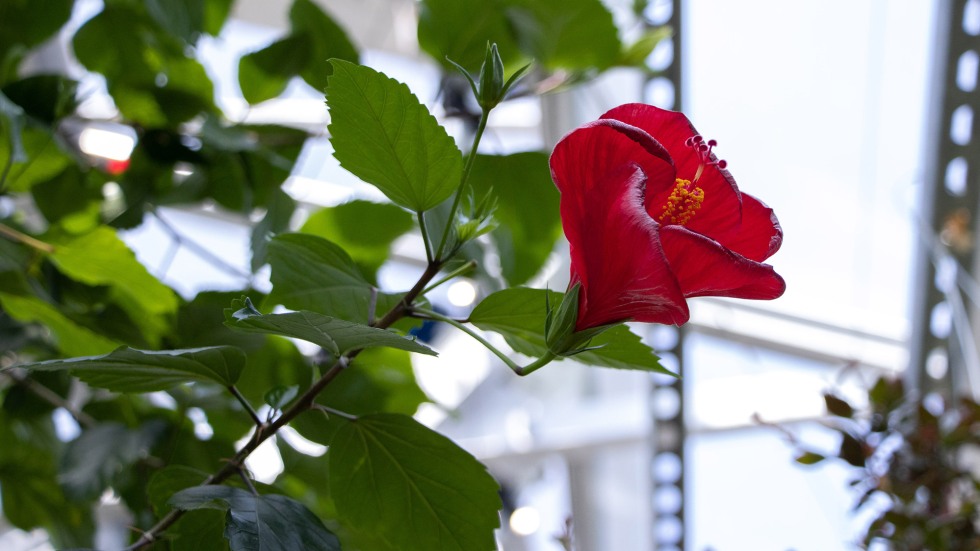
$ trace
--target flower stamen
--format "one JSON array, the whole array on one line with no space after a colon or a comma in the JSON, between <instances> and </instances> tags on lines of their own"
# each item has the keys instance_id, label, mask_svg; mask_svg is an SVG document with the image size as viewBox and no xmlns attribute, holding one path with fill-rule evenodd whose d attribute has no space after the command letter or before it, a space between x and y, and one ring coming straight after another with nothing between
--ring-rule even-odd
<instances>
[{"instance_id":1,"label":"flower stamen","mask_svg":"<svg viewBox=\"0 0 980 551\"><path fill-rule=\"evenodd\" d=\"M693 217L700 208L704 200L704 190L700 187L695 186L691 181L677 178L675 187L668 198L663 211L658 220L663 223L669 224L684 225Z\"/></svg>"},{"instance_id":2,"label":"flower stamen","mask_svg":"<svg viewBox=\"0 0 980 551\"><path fill-rule=\"evenodd\" d=\"M685 145L694 149L699 161L699 165L695 174L691 181L696 184L703 172L706 166L716 166L720 169L725 169L727 166L727 161L719 159L712 159L712 150L718 143L715 139L706 140L700 135L696 134L685 141Z\"/></svg>"}]
</instances>

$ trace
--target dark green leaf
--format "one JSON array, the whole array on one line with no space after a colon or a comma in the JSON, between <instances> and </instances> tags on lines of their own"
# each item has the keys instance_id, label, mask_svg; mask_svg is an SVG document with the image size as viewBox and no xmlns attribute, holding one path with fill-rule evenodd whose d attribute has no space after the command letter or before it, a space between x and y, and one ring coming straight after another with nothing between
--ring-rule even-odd
<instances>
[{"instance_id":1,"label":"dark green leaf","mask_svg":"<svg viewBox=\"0 0 980 551\"><path fill-rule=\"evenodd\" d=\"M44 129L32 127L26 127L21 131L18 117L8 118L9 123L4 123L5 128L0 133L0 167L7 166L12 152L14 161L8 175L5 190L19 192L28 191L35 184L49 180L74 163L59 147L53 135ZM4 97L0 92L0 115L4 115L3 111ZM9 133L16 133L13 143Z\"/></svg>"},{"instance_id":2,"label":"dark green leaf","mask_svg":"<svg viewBox=\"0 0 980 551\"><path fill-rule=\"evenodd\" d=\"M170 499L170 504L179 509L185 510L217 508L227 509L225 535L233 551L293 551L297 550L320 551L340 551L339 541L306 507L297 501L282 495L255 495L245 490L224 486L197 486L179 492Z\"/></svg>"},{"instance_id":3,"label":"dark green leaf","mask_svg":"<svg viewBox=\"0 0 980 551\"><path fill-rule=\"evenodd\" d=\"M300 76L311 86L321 92L327 88L327 80L332 71L329 59L334 58L356 63L360 60L357 50L344 31L318 4L309 0L294 0L289 16L293 34L307 36L311 41L311 51L309 60L300 72Z\"/></svg>"},{"instance_id":4,"label":"dark green leaf","mask_svg":"<svg viewBox=\"0 0 980 551\"><path fill-rule=\"evenodd\" d=\"M337 433L330 445L329 475L330 490L341 518L357 532L372 532L399 551L487 551L495 549L494 530L499 524L498 510L501 506L498 486L482 464L451 441L407 416L394 414L377 414L362 417L346 423Z\"/></svg>"},{"instance_id":5,"label":"dark green leaf","mask_svg":"<svg viewBox=\"0 0 980 551\"><path fill-rule=\"evenodd\" d=\"M42 42L53 34L65 23L69 20L74 4L73 0L53 0L45 3L42 10L36 3L25 0L6 0L0 3L0 60L4 59L12 48L18 47L29 48Z\"/></svg>"},{"instance_id":6,"label":"dark green leaf","mask_svg":"<svg viewBox=\"0 0 980 551\"><path fill-rule=\"evenodd\" d=\"M79 437L68 444L59 469L59 481L68 497L74 500L90 500L98 497L106 488L118 482L119 477L129 476L131 464L147 456L152 445L160 437L163 427L158 423L151 423L135 431L117 423L102 423L84 431Z\"/></svg>"},{"instance_id":7,"label":"dark green leaf","mask_svg":"<svg viewBox=\"0 0 980 551\"><path fill-rule=\"evenodd\" d=\"M316 344L332 354L338 356L356 349L379 347L388 347L430 355L437 355L430 348L393 332L319 314L307 311L301 311L282 314L255 314L250 302L235 301L230 309L226 309L226 325L246 331L278 335L302 339Z\"/></svg>"},{"instance_id":8,"label":"dark green leaf","mask_svg":"<svg viewBox=\"0 0 980 551\"><path fill-rule=\"evenodd\" d=\"M499 226L490 234L498 249L501 267L505 279L512 285L522 284L538 273L552 251L562 232L559 215L559 194L551 179L547 155L539 152L528 152L505 156L479 155L475 161L469 181L478 194L492 193L498 203L493 215Z\"/></svg>"},{"instance_id":9,"label":"dark green leaf","mask_svg":"<svg viewBox=\"0 0 980 551\"><path fill-rule=\"evenodd\" d=\"M189 45L193 45L204 30L204 5L210 2L201 2L197 0L146 0L145 4L148 12L155 22L164 30L171 35L179 37Z\"/></svg>"},{"instance_id":10,"label":"dark green leaf","mask_svg":"<svg viewBox=\"0 0 980 551\"><path fill-rule=\"evenodd\" d=\"M65 170L50 180L38 183L31 188L31 193L38 208L47 220L53 224L59 224L72 233L81 233L92 230L100 221L100 211L104 197L100 186L88 185L85 174L77 166L69 165Z\"/></svg>"},{"instance_id":11,"label":"dark green leaf","mask_svg":"<svg viewBox=\"0 0 980 551\"><path fill-rule=\"evenodd\" d=\"M487 43L496 43L506 65L516 61L518 56L518 48L512 31L505 15L504 3L496 0L423 0L420 4L418 39L422 48L439 63L448 68L447 58L459 64L472 73L476 73L483 62Z\"/></svg>"},{"instance_id":12,"label":"dark green leaf","mask_svg":"<svg viewBox=\"0 0 980 551\"><path fill-rule=\"evenodd\" d=\"M317 236L300 234L281 234L272 239L268 246L268 259L272 269L271 278L273 289L266 302L270 304L281 304L291 309L313 311L348 320L365 323L379 311L384 312L383 305L391 303L390 298L378 293L375 312L369 312L376 291L361 274L351 258L343 249L331 242Z\"/></svg>"},{"instance_id":13,"label":"dark green leaf","mask_svg":"<svg viewBox=\"0 0 980 551\"><path fill-rule=\"evenodd\" d=\"M55 121L73 112L76 106L75 93L78 83L59 75L36 75L4 85L2 91L11 101L22 107L27 115L48 125L52 125Z\"/></svg>"},{"instance_id":14,"label":"dark green leaf","mask_svg":"<svg viewBox=\"0 0 980 551\"><path fill-rule=\"evenodd\" d=\"M496 292L485 298L471 313L469 321L481 329L500 333L512 348L525 355L541 357L549 351L545 340L546 294L550 293L550 303L555 306L561 302L562 294L543 290L524 288L513 288ZM655 353L624 325L617 325L594 337L587 346L595 349L570 356L575 360L586 364L623 369L651 371L674 375L661 365Z\"/></svg>"},{"instance_id":15,"label":"dark green leaf","mask_svg":"<svg viewBox=\"0 0 980 551\"><path fill-rule=\"evenodd\" d=\"M240 86L244 97L251 105L276 97L284 91L290 78L296 75L310 62L312 54L312 45L310 37L305 34L287 36L262 49L248 54L240 58L238 76Z\"/></svg>"},{"instance_id":16,"label":"dark green leaf","mask_svg":"<svg viewBox=\"0 0 980 551\"><path fill-rule=\"evenodd\" d=\"M545 67L579 70L604 69L613 65L619 58L621 46L612 15L600 0L502 0L508 19L515 30L522 49Z\"/></svg>"},{"instance_id":17,"label":"dark green leaf","mask_svg":"<svg viewBox=\"0 0 980 551\"><path fill-rule=\"evenodd\" d=\"M296 202L286 193L280 189L273 191L273 195L268 205L265 216L254 226L251 237L251 244L252 252L251 265L253 272L262 267L267 261L269 239L275 235L288 229L293 214L296 208Z\"/></svg>"},{"instance_id":18,"label":"dark green leaf","mask_svg":"<svg viewBox=\"0 0 980 551\"><path fill-rule=\"evenodd\" d=\"M121 347L106 355L47 361L23 366L28 369L42 371L69 371L92 385L120 392L150 392L168 389L185 382L215 382L228 387L236 382L245 364L245 353L238 348L227 346L216 346L203 348L159 351L144 351Z\"/></svg>"},{"instance_id":19,"label":"dark green leaf","mask_svg":"<svg viewBox=\"0 0 980 551\"><path fill-rule=\"evenodd\" d=\"M411 215L395 205L375 203L364 201L354 201L334 207L322 209L312 214L299 231L325 238L343 248L351 257L363 273L372 276L387 258L394 239L412 229L414 225Z\"/></svg>"},{"instance_id":20,"label":"dark green leaf","mask_svg":"<svg viewBox=\"0 0 980 551\"><path fill-rule=\"evenodd\" d=\"M167 503L174 494L183 489L199 485L205 481L210 474L190 467L179 465L170 465L155 472L147 485L147 493L148 499L156 514L161 516L167 513L170 508Z\"/></svg>"},{"instance_id":21,"label":"dark green leaf","mask_svg":"<svg viewBox=\"0 0 980 551\"><path fill-rule=\"evenodd\" d=\"M867 457L865 453L864 446L861 441L846 432L842 432L842 439L838 455L842 459L848 463L856 467L864 467Z\"/></svg>"},{"instance_id":22,"label":"dark green leaf","mask_svg":"<svg viewBox=\"0 0 980 551\"><path fill-rule=\"evenodd\" d=\"M361 179L376 186L394 202L416 212L431 209L452 195L460 182L462 167L461 155L453 140L406 86L372 69L333 59L334 72L329 81L327 100L331 115L330 131L336 157L343 167Z\"/></svg>"},{"instance_id":23,"label":"dark green leaf","mask_svg":"<svg viewBox=\"0 0 980 551\"><path fill-rule=\"evenodd\" d=\"M823 395L827 410L831 414L836 416L849 418L853 417L854 411L851 405L842 399L829 393Z\"/></svg>"}]
</instances>

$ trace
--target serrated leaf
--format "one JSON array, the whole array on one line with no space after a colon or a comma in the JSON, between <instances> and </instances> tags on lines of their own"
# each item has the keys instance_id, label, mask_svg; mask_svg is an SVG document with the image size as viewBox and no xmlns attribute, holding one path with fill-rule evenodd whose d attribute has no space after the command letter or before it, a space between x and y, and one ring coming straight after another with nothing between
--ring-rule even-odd
<instances>
[{"instance_id":1,"label":"serrated leaf","mask_svg":"<svg viewBox=\"0 0 980 551\"><path fill-rule=\"evenodd\" d=\"M512 285L522 284L538 273L552 251L562 232L559 215L559 194L551 179L547 155L541 152L528 152L504 156L479 155L475 161L470 178L470 184L477 193L491 193L496 200L494 218L499 226L489 235L497 246L502 273L507 281Z\"/></svg>"},{"instance_id":2,"label":"serrated leaf","mask_svg":"<svg viewBox=\"0 0 980 551\"><path fill-rule=\"evenodd\" d=\"M360 272L349 255L337 245L323 238L301 234L281 234L272 239L268 246L268 259L272 269L271 278L273 289L267 300L267 304L281 304L293 310L309 310L351 321L366 323L369 318L369 309L376 292ZM395 296L377 293L375 309L371 317L378 313L383 313L399 299Z\"/></svg>"},{"instance_id":3,"label":"serrated leaf","mask_svg":"<svg viewBox=\"0 0 980 551\"><path fill-rule=\"evenodd\" d=\"M430 210L452 195L459 185L462 171L462 157L453 139L411 92L406 85L372 69L339 60L332 60L334 71L329 80L327 99L331 117L329 128L335 155L342 167L366 182L375 185L394 202L415 212Z\"/></svg>"},{"instance_id":4,"label":"serrated leaf","mask_svg":"<svg viewBox=\"0 0 980 551\"><path fill-rule=\"evenodd\" d=\"M541 357L548 352L545 336L545 322L547 314L546 295L550 293L550 304L560 304L562 295L557 292L525 288L513 288L496 292L485 298L471 313L469 321L480 329L500 333L514 350L528 356ZM659 364L659 359L651 348L641 342L640 337L631 332L627 326L620 324L606 330L593 338L587 346L591 349L569 357L584 364L623 369L650 371L675 375Z\"/></svg>"},{"instance_id":5,"label":"serrated leaf","mask_svg":"<svg viewBox=\"0 0 980 551\"><path fill-rule=\"evenodd\" d=\"M293 551L302 549L308 551L340 551L339 540L303 504L286 496L278 495L254 495L248 491L231 487L210 485L190 488L180 491L171 498L169 503L179 509L185 510L221 508L227 509L225 535L233 551Z\"/></svg>"},{"instance_id":6,"label":"serrated leaf","mask_svg":"<svg viewBox=\"0 0 980 551\"><path fill-rule=\"evenodd\" d=\"M336 357L356 349L379 347L388 347L430 355L437 355L433 350L417 342L387 330L372 327L307 311L301 311L282 314L256 314L250 302L235 301L230 309L226 309L226 324L231 327L246 331L269 334L273 334L305 340L318 345Z\"/></svg>"},{"instance_id":7,"label":"serrated leaf","mask_svg":"<svg viewBox=\"0 0 980 551\"><path fill-rule=\"evenodd\" d=\"M356 63L360 59L357 50L341 26L336 23L318 4L309 0L294 0L289 16L293 34L308 36L311 41L311 52L308 63L298 73L310 86L321 92L326 90L328 77L331 73L331 64L327 61L333 58L340 59Z\"/></svg>"},{"instance_id":8,"label":"serrated leaf","mask_svg":"<svg viewBox=\"0 0 980 551\"><path fill-rule=\"evenodd\" d=\"M341 518L356 531L373 533L399 551L487 551L495 549L494 530L499 524L498 510L501 506L498 485L482 464L447 438L427 428L408 416L393 414L367 415L346 423L339 429L330 445L329 474L330 490Z\"/></svg>"},{"instance_id":9,"label":"serrated leaf","mask_svg":"<svg viewBox=\"0 0 980 551\"><path fill-rule=\"evenodd\" d=\"M0 302L5 312L18 321L26 323L38 323L46 327L51 333L59 350L64 354L70 356L84 356L102 354L117 348L119 344L72 321L51 305L36 298L0 293Z\"/></svg>"},{"instance_id":10,"label":"serrated leaf","mask_svg":"<svg viewBox=\"0 0 980 551\"><path fill-rule=\"evenodd\" d=\"M239 348L228 346L215 346L191 349L155 351L146 351L123 347L103 356L75 358L42 362L21 366L31 370L46 371L69 371L91 385L119 392L150 392L168 389L186 382L215 382L225 386L234 385L245 365L245 353Z\"/></svg>"}]
</instances>

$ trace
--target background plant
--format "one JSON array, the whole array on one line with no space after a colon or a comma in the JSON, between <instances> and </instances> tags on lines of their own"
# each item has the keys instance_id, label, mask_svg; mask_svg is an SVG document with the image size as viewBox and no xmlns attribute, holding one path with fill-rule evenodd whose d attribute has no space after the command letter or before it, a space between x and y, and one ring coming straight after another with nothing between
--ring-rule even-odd
<instances>
[{"instance_id":1,"label":"background plant","mask_svg":"<svg viewBox=\"0 0 980 551\"><path fill-rule=\"evenodd\" d=\"M875 542L887 542L891 549L900 550L966 551L980 546L980 508L980 480L968 466L980 451L980 405L966 397L947 404L939 395L918 396L907 392L902 380L882 376L867 392L868 411L859 410L846 400L830 392L823 395L830 418L829 426L842 437L839 449L834 455L803 449L797 457L799 464L812 465L830 459L837 459L855 467L856 475L851 484L858 495L854 510L868 509L874 516L861 541L863 548Z\"/></svg>"},{"instance_id":2,"label":"background plant","mask_svg":"<svg viewBox=\"0 0 980 551\"><path fill-rule=\"evenodd\" d=\"M219 34L233 2L112 1L75 31L64 27L76 6L69 0L50 1L43 10L17 0L0 5L0 340L3 352L0 382L0 494L6 518L21 529L46 528L58 548L92 546L94 505L110 490L133 515L133 548L268 549L489 549L499 506L496 483L473 457L410 417L426 397L414 380L408 353L433 354L431 348L402 336L426 317L497 332L517 351L537 358L547 353L543 331L548 304L559 304L560 293L514 287L535 276L558 238L557 195L549 179L545 152L504 156L464 155L407 87L357 63L359 52L335 21L310 0L294 0L285 36L239 60L239 85L250 105L278 96L296 76L328 96L331 144L343 166L387 195L391 203L354 202L319 211L297 233L288 233L296 203L282 188L311 134L287 126L242 124L228 119L215 104L213 84L196 56L202 36ZM478 78L490 41L497 43L506 77L534 57L536 70L521 94L557 73L561 82L575 82L615 65L641 62L661 34L649 34L626 46L599 0L513 2L422 2L419 41L440 64L451 58ZM271 266L272 291L266 296L253 288L181 297L144 267L116 233L154 219L165 224L160 208L207 204L252 220L251 270ZM487 279L500 290L480 303L468 320L444 319L425 302L425 293L459 275L487 277L479 261L488 247L501 257L502 278ZM44 69L38 54L59 33L86 71L100 74L119 114L108 121L85 119L76 78ZM287 423L331 451L320 457L306 455L275 438L286 471L271 485L257 484L244 467L244 458ZM395 238L414 231L428 252L424 269L409 290L377 288L375 274ZM621 346L581 354L580 361L613 367L658 370L657 358L628 329L619 326L600 337ZM78 132L97 122L128 127L138 139L127 163L91 157L78 148ZM55 412L67 412L78 426L77 435L59 435ZM471 152L476 152L490 104L478 110ZM310 359L285 336L314 342L322 351ZM198 248L197 236L166 226L184 246ZM196 435L194 419L204 412L211 436ZM269 315L279 305L290 311Z\"/></svg>"}]
</instances>

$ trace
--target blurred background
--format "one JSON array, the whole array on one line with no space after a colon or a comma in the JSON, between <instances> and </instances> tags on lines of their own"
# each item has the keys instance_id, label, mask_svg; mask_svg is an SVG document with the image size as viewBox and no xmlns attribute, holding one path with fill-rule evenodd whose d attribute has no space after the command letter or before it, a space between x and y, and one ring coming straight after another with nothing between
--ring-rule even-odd
<instances>
[{"instance_id":1,"label":"blurred background","mask_svg":"<svg viewBox=\"0 0 980 551\"><path fill-rule=\"evenodd\" d=\"M827 551L850 549L872 517L850 512L857 499L847 486L853 471L839 464L800 466L784 434L766 423L781 423L813 446L833 454L840 442L819 424L825 414L822 393L832 388L860 406L870 384L882 373L901 376L923 394L975 396L980 389L980 366L972 322L977 306L974 252L977 197L976 85L980 61L980 0L683 0L638 2L605 1L622 36L670 28L639 68L614 68L503 104L491 119L481 153L547 152L564 133L622 103L640 101L685 112L705 137L713 138L742 190L764 200L778 215L785 234L783 248L769 261L789 284L783 298L763 303L704 298L692 300L692 321L682 328L639 326L634 328L662 354L664 366L684 373L681 381L641 373L585 368L567 360L519 380L476 343L444 326L427 336L442 355L437 362L415 357L414 370L434 405L424 405L416 416L457 441L487 464L504 487L504 523L498 539L505 551L561 551L560 539L573 536L576 550ZM301 127L318 135L307 141L284 188L299 206L290 224L297 228L316 208L381 196L341 169L331 156L322 92L295 78L278 98L250 107L238 86L237 59L282 37L289 27L287 0L238 0L219 36L202 38L195 52L214 83L214 101L230 120ZM251 276L248 242L253 220L212 207L169 208L122 235L149 270L188 299L202 291L268 287L268 275ZM420 48L417 36L419 6L413 0L319 0L361 50L361 62L408 84L464 145L472 123L451 103L443 68ZM115 112L100 76L87 76L56 39L32 63L66 67L81 79L82 110L90 119L111 118ZM412 282L425 255L416 238L402 239L377 275L382 288L401 288ZM461 317L490 290L462 280L434 298L442 309ZM559 245L530 285L562 290L567 284L567 251ZM1 528L0 549L45 549L45 535ZM260 480L273 481L283 468L275 448L268 448L249 464ZM69 26L78 27L103 8L100 0L77 1ZM175 238L170 226L196 238L192 245Z\"/></svg>"}]
</instances>

